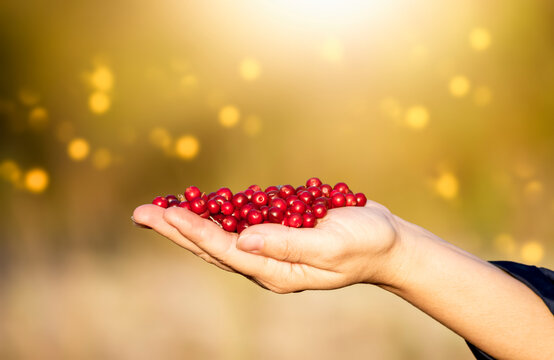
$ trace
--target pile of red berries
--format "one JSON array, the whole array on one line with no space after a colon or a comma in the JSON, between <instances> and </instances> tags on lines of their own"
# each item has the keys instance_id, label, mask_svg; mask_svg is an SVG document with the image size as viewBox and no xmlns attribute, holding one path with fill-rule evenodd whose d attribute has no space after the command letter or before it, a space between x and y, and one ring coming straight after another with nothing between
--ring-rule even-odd
<instances>
[{"instance_id":1,"label":"pile of red berries","mask_svg":"<svg viewBox=\"0 0 554 360\"><path fill-rule=\"evenodd\" d=\"M291 185L271 186L263 190L257 185L252 185L243 191L233 194L229 188L222 188L207 195L194 186L190 186L185 190L184 195L176 195L158 196L151 203L165 208L176 206L188 209L204 218L210 219L218 224L226 231L240 233L249 226L264 223L276 223L297 228L301 227L310 228L316 225L317 220L325 216L328 209L350 206L364 206L368 200L363 193L353 194L346 183L340 182L333 187L327 184L323 184L318 178L311 178L307 180L306 185L295 188Z\"/></svg>"}]
</instances>

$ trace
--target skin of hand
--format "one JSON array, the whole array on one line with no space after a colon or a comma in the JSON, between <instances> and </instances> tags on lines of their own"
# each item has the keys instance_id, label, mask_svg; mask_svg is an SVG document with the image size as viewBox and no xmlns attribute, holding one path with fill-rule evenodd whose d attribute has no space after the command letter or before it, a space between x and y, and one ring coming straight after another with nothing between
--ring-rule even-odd
<instances>
[{"instance_id":1,"label":"skin of hand","mask_svg":"<svg viewBox=\"0 0 554 360\"><path fill-rule=\"evenodd\" d=\"M276 224L262 224L249 227L239 235L227 232L211 221L202 218L188 210L176 207L164 209L155 205L143 205L134 210L133 217L135 222L149 227L205 260L225 270L239 273L263 287L277 293L288 293L311 289L335 289L358 283L374 284L401 297L497 359L554 359L554 318L542 300L524 284L487 262L450 244L424 229L394 215L382 205L369 200L365 207L349 207L333 209L313 228L295 229Z\"/></svg>"}]
</instances>

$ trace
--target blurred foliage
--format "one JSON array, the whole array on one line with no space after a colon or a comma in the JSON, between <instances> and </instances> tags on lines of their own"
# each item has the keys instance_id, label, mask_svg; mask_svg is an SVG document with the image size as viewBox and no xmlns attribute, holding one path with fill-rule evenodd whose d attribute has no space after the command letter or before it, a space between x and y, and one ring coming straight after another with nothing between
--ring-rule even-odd
<instances>
[{"instance_id":1,"label":"blurred foliage","mask_svg":"<svg viewBox=\"0 0 554 360\"><path fill-rule=\"evenodd\" d=\"M344 181L390 208L393 212L482 257L506 259L554 267L554 2L407 1L248 1L244 2L200 1L117 1L71 2L34 0L0 3L0 193L2 198L0 245L0 299L12 305L29 300L29 280L22 276L31 262L47 284L69 272L96 269L74 264L74 256L90 258L97 269L112 265L119 275L140 263L132 259L119 266L110 256L125 256L129 251L142 260L142 250L155 257L166 256L176 250L131 226L129 217L134 207L160 194L178 193L193 184L208 192L226 185L237 191L255 182L263 186L290 183L297 186L313 175L329 183ZM22 355L15 329L7 345L0 345L0 355ZM82 280L105 288L108 277L86 274ZM259 353L242 354L249 346L239 342L233 358L259 358ZM411 358L433 358L409 352L420 346L400 341ZM16 318L17 309L10 305L0 310L2 317ZM56 354L77 354L95 341L84 344ZM65 283L69 289L81 279L76 275ZM110 341L98 339L100 349L110 349ZM117 354L99 351L98 355L118 358ZM392 344L400 340L391 335L386 339ZM130 351L120 356L136 358Z\"/></svg>"}]
</instances>

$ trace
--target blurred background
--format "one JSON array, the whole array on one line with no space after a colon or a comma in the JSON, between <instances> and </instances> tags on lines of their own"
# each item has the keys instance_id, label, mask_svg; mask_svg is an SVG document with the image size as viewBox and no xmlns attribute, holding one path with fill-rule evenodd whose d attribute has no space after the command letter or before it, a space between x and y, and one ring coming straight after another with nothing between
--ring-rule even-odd
<instances>
[{"instance_id":1,"label":"blurred background","mask_svg":"<svg viewBox=\"0 0 554 360\"><path fill-rule=\"evenodd\" d=\"M129 218L134 208L158 195L181 192L191 184L209 192L226 185L236 192L252 185L302 184L312 175L332 184L342 180L400 216L485 259L504 259L554 268L554 3L539 1L233 1L57 1L33 0L0 3L0 201L0 359L325 359L348 358L395 359L473 359L463 340L401 300L377 288L360 285L329 292L310 292L280 296L260 290L241 277L218 270L150 231L133 227Z\"/></svg>"}]
</instances>

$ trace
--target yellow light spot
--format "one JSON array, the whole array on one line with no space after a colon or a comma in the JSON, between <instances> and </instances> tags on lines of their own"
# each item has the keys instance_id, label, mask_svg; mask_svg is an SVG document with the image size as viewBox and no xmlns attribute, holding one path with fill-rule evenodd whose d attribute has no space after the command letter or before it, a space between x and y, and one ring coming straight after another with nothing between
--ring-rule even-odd
<instances>
[{"instance_id":1,"label":"yellow light spot","mask_svg":"<svg viewBox=\"0 0 554 360\"><path fill-rule=\"evenodd\" d=\"M409 108L408 108L405 114L405 121L408 126L415 129L421 129L425 128L428 124L429 120L429 112L425 107L421 106L414 106Z\"/></svg>"},{"instance_id":2,"label":"yellow light spot","mask_svg":"<svg viewBox=\"0 0 554 360\"><path fill-rule=\"evenodd\" d=\"M470 33L469 37L469 41L472 48L477 51L481 51L486 49L490 46L491 42L491 37L490 33L487 29L483 28L474 28Z\"/></svg>"},{"instance_id":3,"label":"yellow light spot","mask_svg":"<svg viewBox=\"0 0 554 360\"><path fill-rule=\"evenodd\" d=\"M191 74L190 74L183 76L183 78L181 80L182 87L183 86L188 88L196 86L198 84L198 80L197 77Z\"/></svg>"},{"instance_id":4,"label":"yellow light spot","mask_svg":"<svg viewBox=\"0 0 554 360\"><path fill-rule=\"evenodd\" d=\"M15 161L11 160L4 160L0 165L0 176L5 180L13 184L17 184L21 177L22 173L18 165Z\"/></svg>"},{"instance_id":5,"label":"yellow light spot","mask_svg":"<svg viewBox=\"0 0 554 360\"><path fill-rule=\"evenodd\" d=\"M98 66L90 76L90 82L92 86L97 90L102 91L108 91L112 89L113 85L113 74L111 70L106 66Z\"/></svg>"},{"instance_id":6,"label":"yellow light spot","mask_svg":"<svg viewBox=\"0 0 554 360\"><path fill-rule=\"evenodd\" d=\"M536 170L534 166L530 163L523 159L518 160L514 165L514 171L516 175L517 176L522 179L529 179L535 175Z\"/></svg>"},{"instance_id":7,"label":"yellow light spot","mask_svg":"<svg viewBox=\"0 0 554 360\"><path fill-rule=\"evenodd\" d=\"M532 264L537 264L543 259L544 255L544 248L542 244L535 240L531 240L522 245L521 251L521 257L525 263Z\"/></svg>"},{"instance_id":8,"label":"yellow light spot","mask_svg":"<svg viewBox=\"0 0 554 360\"><path fill-rule=\"evenodd\" d=\"M110 166L112 162L112 156L109 150L104 148L98 148L93 154L92 160L94 167L98 169L98 170L102 170Z\"/></svg>"},{"instance_id":9,"label":"yellow light spot","mask_svg":"<svg viewBox=\"0 0 554 360\"><path fill-rule=\"evenodd\" d=\"M186 135L179 138L176 142L175 147L175 151L178 156L186 160L190 160L197 156L199 149L199 143L196 137L190 135Z\"/></svg>"},{"instance_id":10,"label":"yellow light spot","mask_svg":"<svg viewBox=\"0 0 554 360\"><path fill-rule=\"evenodd\" d=\"M39 129L43 129L48 123L48 111L43 107L35 107L30 111L29 116L29 125L33 128L38 130Z\"/></svg>"},{"instance_id":11,"label":"yellow light spot","mask_svg":"<svg viewBox=\"0 0 554 360\"><path fill-rule=\"evenodd\" d=\"M235 126L238 122L240 117L240 113L238 109L233 106L229 105L222 108L219 113L219 121L222 126L227 127L231 127Z\"/></svg>"},{"instance_id":12,"label":"yellow light spot","mask_svg":"<svg viewBox=\"0 0 554 360\"><path fill-rule=\"evenodd\" d=\"M88 142L82 138L75 138L68 144L67 151L70 158L76 161L80 161L85 159L88 156L90 149Z\"/></svg>"},{"instance_id":13,"label":"yellow light spot","mask_svg":"<svg viewBox=\"0 0 554 360\"><path fill-rule=\"evenodd\" d=\"M402 113L402 109L399 102L395 99L390 97L382 100L380 105L381 111L384 115L393 119L398 119Z\"/></svg>"},{"instance_id":14,"label":"yellow light spot","mask_svg":"<svg viewBox=\"0 0 554 360\"><path fill-rule=\"evenodd\" d=\"M449 172L445 172L438 177L435 183L435 189L440 196L446 199L451 199L455 198L458 194L459 189L459 185L458 180L455 175Z\"/></svg>"},{"instance_id":15,"label":"yellow light spot","mask_svg":"<svg viewBox=\"0 0 554 360\"><path fill-rule=\"evenodd\" d=\"M525 194L529 197L535 197L542 194L543 190L543 183L537 180L533 180L528 182L525 186L524 190Z\"/></svg>"},{"instance_id":16,"label":"yellow light spot","mask_svg":"<svg viewBox=\"0 0 554 360\"><path fill-rule=\"evenodd\" d=\"M69 121L65 121L60 123L57 127L56 131L56 135L59 141L63 142L67 142L75 136L75 129L73 123Z\"/></svg>"},{"instance_id":17,"label":"yellow light spot","mask_svg":"<svg viewBox=\"0 0 554 360\"><path fill-rule=\"evenodd\" d=\"M259 134L261 130L262 126L262 123L259 117L255 116L250 116L245 119L244 124L244 130L247 135L251 136L255 136Z\"/></svg>"},{"instance_id":18,"label":"yellow light spot","mask_svg":"<svg viewBox=\"0 0 554 360\"><path fill-rule=\"evenodd\" d=\"M261 71L261 67L259 63L256 59L250 58L245 58L240 62L239 67L239 73L241 77L245 80L250 81L256 80L260 75Z\"/></svg>"},{"instance_id":19,"label":"yellow light spot","mask_svg":"<svg viewBox=\"0 0 554 360\"><path fill-rule=\"evenodd\" d=\"M492 92L488 87L482 86L477 88L476 87L474 94L474 101L476 105L481 106L485 106L489 104L492 100Z\"/></svg>"},{"instance_id":20,"label":"yellow light spot","mask_svg":"<svg viewBox=\"0 0 554 360\"><path fill-rule=\"evenodd\" d=\"M329 37L331 38L326 39L322 46L321 53L322 57L327 61L331 63L337 63L341 61L343 57L343 46L341 42L338 38L334 37Z\"/></svg>"},{"instance_id":21,"label":"yellow light spot","mask_svg":"<svg viewBox=\"0 0 554 360\"><path fill-rule=\"evenodd\" d=\"M19 99L22 104L28 106L32 106L38 103L40 99L40 96L36 93L30 90L26 89L21 89L18 94Z\"/></svg>"},{"instance_id":22,"label":"yellow light spot","mask_svg":"<svg viewBox=\"0 0 554 360\"><path fill-rule=\"evenodd\" d=\"M516 247L516 243L513 237L509 234L505 233L502 233L497 235L494 239L494 244L497 250L504 254L509 255L511 255L515 253Z\"/></svg>"},{"instance_id":23,"label":"yellow light spot","mask_svg":"<svg viewBox=\"0 0 554 360\"><path fill-rule=\"evenodd\" d=\"M449 90L452 96L457 97L462 97L466 95L469 91L470 87L470 82L467 78L467 77L460 75L459 75L452 78L449 83Z\"/></svg>"},{"instance_id":24,"label":"yellow light spot","mask_svg":"<svg viewBox=\"0 0 554 360\"><path fill-rule=\"evenodd\" d=\"M89 107L92 112L96 114L102 114L106 112L111 106L111 102L109 96L105 93L100 91L96 91L90 95L89 100Z\"/></svg>"},{"instance_id":25,"label":"yellow light spot","mask_svg":"<svg viewBox=\"0 0 554 360\"><path fill-rule=\"evenodd\" d=\"M40 168L35 168L28 171L25 176L24 183L26 189L31 192L36 193L40 193L44 191L48 186L49 182L49 178L48 173L44 170Z\"/></svg>"},{"instance_id":26,"label":"yellow light spot","mask_svg":"<svg viewBox=\"0 0 554 360\"><path fill-rule=\"evenodd\" d=\"M150 142L155 146L164 149L168 150L171 145L171 141L172 141L171 137L169 133L166 129L160 127L156 127L150 131L149 138Z\"/></svg>"}]
</instances>

